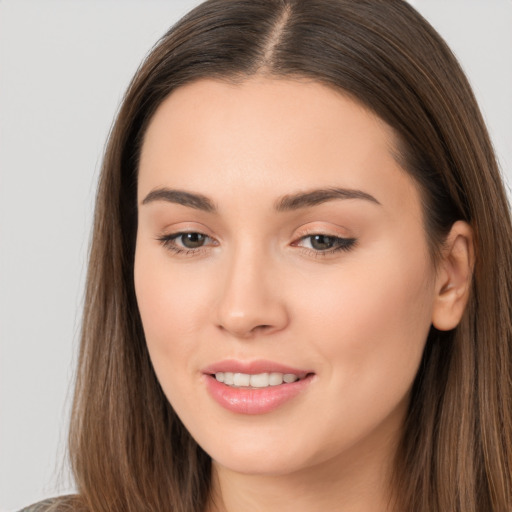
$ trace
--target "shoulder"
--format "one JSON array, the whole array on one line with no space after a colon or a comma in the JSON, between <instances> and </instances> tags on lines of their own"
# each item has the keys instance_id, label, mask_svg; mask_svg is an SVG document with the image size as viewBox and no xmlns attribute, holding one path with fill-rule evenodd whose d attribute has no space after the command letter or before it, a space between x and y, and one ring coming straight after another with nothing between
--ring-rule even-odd
<instances>
[{"instance_id":1,"label":"shoulder","mask_svg":"<svg viewBox=\"0 0 512 512\"><path fill-rule=\"evenodd\" d=\"M48 499L33 504L20 510L19 512L43 512L47 510L50 506L54 504L56 500L54 499Z\"/></svg>"},{"instance_id":2,"label":"shoulder","mask_svg":"<svg viewBox=\"0 0 512 512\"><path fill-rule=\"evenodd\" d=\"M41 501L28 506L20 510L19 512L58 512L63 511L70 512L74 510L73 502L75 502L78 496L69 495L67 496L63 496L47 499Z\"/></svg>"}]
</instances>

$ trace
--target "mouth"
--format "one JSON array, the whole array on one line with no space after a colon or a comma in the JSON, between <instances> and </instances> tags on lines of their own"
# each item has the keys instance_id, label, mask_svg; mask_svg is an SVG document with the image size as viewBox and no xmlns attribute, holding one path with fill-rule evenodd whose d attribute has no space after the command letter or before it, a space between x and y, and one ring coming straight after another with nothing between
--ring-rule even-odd
<instances>
[{"instance_id":1,"label":"mouth","mask_svg":"<svg viewBox=\"0 0 512 512\"><path fill-rule=\"evenodd\" d=\"M233 361L224 361L206 368L203 373L207 390L214 401L229 411L240 414L261 414L270 412L287 403L298 399L303 396L314 380L315 373L294 368L266 361L247 362Z\"/></svg>"},{"instance_id":2,"label":"mouth","mask_svg":"<svg viewBox=\"0 0 512 512\"><path fill-rule=\"evenodd\" d=\"M214 374L209 375L217 380L217 382L222 383L233 388L257 389L261 389L284 384L290 384L295 382L301 380L300 374L275 372L267 372L254 374L235 372L217 372ZM312 374L307 373L301 377L303 379Z\"/></svg>"}]
</instances>

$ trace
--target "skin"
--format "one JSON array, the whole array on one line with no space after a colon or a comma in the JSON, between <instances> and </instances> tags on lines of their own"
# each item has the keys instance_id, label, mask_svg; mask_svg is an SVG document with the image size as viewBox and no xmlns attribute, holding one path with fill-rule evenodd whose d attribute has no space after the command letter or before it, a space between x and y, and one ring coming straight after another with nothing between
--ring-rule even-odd
<instances>
[{"instance_id":1,"label":"skin","mask_svg":"<svg viewBox=\"0 0 512 512\"><path fill-rule=\"evenodd\" d=\"M206 79L178 88L161 104L147 130L141 153L138 188L139 220L135 262L135 287L149 352L162 389L191 434L214 461L211 511L299 511L323 510L381 512L388 509L390 468L429 328L451 329L458 324L467 299L472 263L471 229L463 221L454 224L437 267L430 260L417 185L392 157L396 139L390 127L352 99L316 82L253 77L238 85ZM236 414L221 407L206 391L202 368L224 359L269 360L314 372L314 377L305 391L271 412L257 415ZM335 199L291 211L276 211L273 204L284 196L313 189L336 187L356 189L376 199ZM164 187L207 196L218 211L210 212L158 198L144 202L151 192ZM159 238L184 231L206 235L203 246L185 253L173 252L170 246L183 248L183 237L164 244ZM350 250L328 253L313 244L312 234L357 240Z\"/></svg>"}]
</instances>

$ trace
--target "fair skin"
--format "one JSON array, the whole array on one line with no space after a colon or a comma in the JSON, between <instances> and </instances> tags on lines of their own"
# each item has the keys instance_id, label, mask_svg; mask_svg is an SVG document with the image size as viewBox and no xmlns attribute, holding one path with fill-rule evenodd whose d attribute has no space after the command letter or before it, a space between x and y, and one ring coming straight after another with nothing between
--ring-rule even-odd
<instances>
[{"instance_id":1,"label":"fair skin","mask_svg":"<svg viewBox=\"0 0 512 512\"><path fill-rule=\"evenodd\" d=\"M192 436L213 459L212 511L305 511L382 512L388 509L390 471L413 383L431 324L443 330L457 326L466 304L472 266L471 231L466 223L455 222L436 268L428 252L418 188L394 158L395 136L387 124L346 96L315 82L253 77L237 85L206 79L179 88L160 105L147 130L141 152L138 186L139 220L135 261L136 293L151 360L164 392ZM260 407L261 390L246 386L237 389L216 381L207 369L229 360L248 367L260 360L256 374L269 362L304 371L299 382L274 387L301 385L296 393L269 410ZM345 189L312 202L303 197L294 203L282 199L314 190ZM230 409L214 398L208 387L212 384L227 391L235 405ZM170 192L175 190L208 198L205 205L193 197ZM239 409L239 398L255 404L254 409Z\"/></svg>"}]
</instances>

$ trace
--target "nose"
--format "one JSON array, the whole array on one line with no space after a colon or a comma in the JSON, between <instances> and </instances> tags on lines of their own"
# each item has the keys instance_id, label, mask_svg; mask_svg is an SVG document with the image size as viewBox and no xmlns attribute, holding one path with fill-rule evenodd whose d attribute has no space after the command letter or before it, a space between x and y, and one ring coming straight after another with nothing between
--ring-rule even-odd
<instances>
[{"instance_id":1,"label":"nose","mask_svg":"<svg viewBox=\"0 0 512 512\"><path fill-rule=\"evenodd\" d=\"M247 250L240 250L231 258L223 275L217 311L217 324L219 328L237 338L248 339L258 335L269 334L282 330L289 323L289 315L284 298L285 292L279 278L280 272L269 256L260 251L248 248Z\"/></svg>"}]
</instances>

